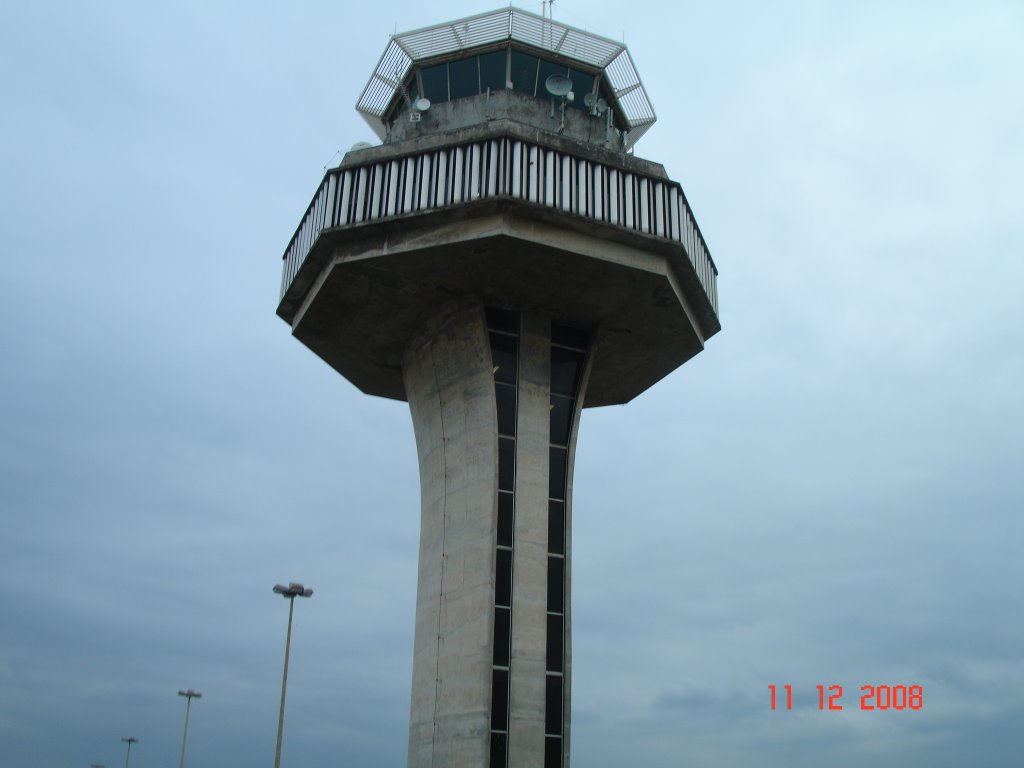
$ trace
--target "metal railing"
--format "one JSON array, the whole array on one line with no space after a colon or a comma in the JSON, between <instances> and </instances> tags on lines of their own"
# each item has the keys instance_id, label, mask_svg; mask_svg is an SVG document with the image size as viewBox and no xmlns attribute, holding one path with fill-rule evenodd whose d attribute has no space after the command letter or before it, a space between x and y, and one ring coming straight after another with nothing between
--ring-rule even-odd
<instances>
[{"instance_id":1,"label":"metal railing","mask_svg":"<svg viewBox=\"0 0 1024 768\"><path fill-rule=\"evenodd\" d=\"M509 7L392 36L374 72L355 106L382 140L387 137L387 128L383 119L414 65L507 42L514 48L526 47L534 51L549 52L563 59L585 63L587 67L602 70L601 78L619 101L613 106L626 123L628 134L625 138L627 148L635 144L656 120L653 107L625 44L520 9Z\"/></svg>"},{"instance_id":2,"label":"metal railing","mask_svg":"<svg viewBox=\"0 0 1024 768\"><path fill-rule=\"evenodd\" d=\"M402 157L328 171L285 252L281 296L285 294L321 233L326 229L351 226L408 214L455 206L479 199L510 198L560 210L585 218L681 243L716 315L718 311L716 269L679 183L636 173L513 138L506 137L441 148Z\"/></svg>"}]
</instances>

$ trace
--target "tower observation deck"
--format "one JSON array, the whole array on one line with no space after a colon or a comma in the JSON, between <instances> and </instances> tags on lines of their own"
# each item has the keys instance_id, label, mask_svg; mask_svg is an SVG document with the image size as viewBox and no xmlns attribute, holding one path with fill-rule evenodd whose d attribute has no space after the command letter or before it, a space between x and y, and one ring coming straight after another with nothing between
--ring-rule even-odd
<instances>
[{"instance_id":1,"label":"tower observation deck","mask_svg":"<svg viewBox=\"0 0 1024 768\"><path fill-rule=\"evenodd\" d=\"M518 9L508 8L391 37L356 106L382 143L354 148L323 179L286 249L278 312L298 339L364 392L410 403L421 477L421 523L408 766L557 768L570 765L572 473L581 408L628 402L700 351L718 330L717 271L682 189L660 165L632 155L633 144L655 123L655 113L627 49L614 41Z\"/></svg>"}]
</instances>

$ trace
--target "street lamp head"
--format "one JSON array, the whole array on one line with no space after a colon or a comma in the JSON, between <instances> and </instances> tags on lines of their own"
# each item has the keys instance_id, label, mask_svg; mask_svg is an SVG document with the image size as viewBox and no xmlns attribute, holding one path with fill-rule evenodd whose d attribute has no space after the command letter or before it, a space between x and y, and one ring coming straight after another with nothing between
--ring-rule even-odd
<instances>
[{"instance_id":1,"label":"street lamp head","mask_svg":"<svg viewBox=\"0 0 1024 768\"><path fill-rule=\"evenodd\" d=\"M121 737L121 741L126 743L131 744L139 742L139 739L135 737Z\"/></svg>"},{"instance_id":2,"label":"street lamp head","mask_svg":"<svg viewBox=\"0 0 1024 768\"><path fill-rule=\"evenodd\" d=\"M293 598L297 596L309 598L313 593L312 588L306 588L300 583L291 582L288 586L278 584L273 587L273 592L281 595L287 598Z\"/></svg>"},{"instance_id":3,"label":"street lamp head","mask_svg":"<svg viewBox=\"0 0 1024 768\"><path fill-rule=\"evenodd\" d=\"M202 694L193 690L190 687L187 691L179 690L177 695L191 698L201 698Z\"/></svg>"}]
</instances>

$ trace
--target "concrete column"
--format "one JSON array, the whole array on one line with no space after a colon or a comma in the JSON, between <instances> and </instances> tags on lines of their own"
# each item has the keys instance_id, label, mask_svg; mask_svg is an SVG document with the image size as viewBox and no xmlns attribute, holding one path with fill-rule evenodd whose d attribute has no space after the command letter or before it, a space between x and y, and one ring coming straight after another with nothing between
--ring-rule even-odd
<instances>
[{"instance_id":1,"label":"concrete column","mask_svg":"<svg viewBox=\"0 0 1024 768\"><path fill-rule=\"evenodd\" d=\"M409 768L488 768L491 718L498 481L498 437L493 368L485 312L480 303L444 308L407 351L403 374L415 430L421 477L421 528L409 748ZM543 768L545 739L551 347L550 321L544 316L525 314L521 316L517 397L516 456L508 754L508 768ZM566 503L564 692L563 703L565 766L568 760L571 664L570 592L571 552L571 480L582 387L569 446Z\"/></svg>"},{"instance_id":2,"label":"concrete column","mask_svg":"<svg viewBox=\"0 0 1024 768\"><path fill-rule=\"evenodd\" d=\"M593 339L580 382L573 419L568 449L567 482L565 505L565 605L564 620L565 624L564 667L564 708L563 768L570 768L571 702L572 664L572 609L571 605L572 583L572 536L573 524L572 505L575 456L583 403L593 365L594 351L599 343L599 337Z\"/></svg>"},{"instance_id":3,"label":"concrete column","mask_svg":"<svg viewBox=\"0 0 1024 768\"><path fill-rule=\"evenodd\" d=\"M550 406L550 325L546 318L523 314L521 319L515 495L516 500L513 556L512 629L510 682L509 766L544 767L546 631Z\"/></svg>"},{"instance_id":4,"label":"concrete column","mask_svg":"<svg viewBox=\"0 0 1024 768\"><path fill-rule=\"evenodd\" d=\"M421 478L421 524L409 748L409 768L480 768L488 763L493 630L494 568L497 510L497 442L496 411L490 350L481 305L446 309L407 352L403 374L415 431Z\"/></svg>"}]
</instances>

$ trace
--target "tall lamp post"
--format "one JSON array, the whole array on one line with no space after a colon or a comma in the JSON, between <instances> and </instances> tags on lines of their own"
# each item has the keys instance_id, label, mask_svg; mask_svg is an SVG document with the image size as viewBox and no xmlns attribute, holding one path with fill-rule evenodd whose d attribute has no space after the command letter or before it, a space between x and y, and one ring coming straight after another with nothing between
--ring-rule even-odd
<instances>
[{"instance_id":1,"label":"tall lamp post","mask_svg":"<svg viewBox=\"0 0 1024 768\"><path fill-rule=\"evenodd\" d=\"M132 744L136 743L140 740L135 737L122 737L120 741L127 743L127 752L126 757L125 768L128 768L129 765L130 755Z\"/></svg>"},{"instance_id":2,"label":"tall lamp post","mask_svg":"<svg viewBox=\"0 0 1024 768\"><path fill-rule=\"evenodd\" d=\"M300 583L292 583L287 586L278 584L273 587L273 592L281 595L289 600L288 627L287 631L280 707L275 760L275 768L280 768L280 764L287 680L290 648L290 643L294 602L294 598L298 596L308 598L313 594L313 590L305 587Z\"/></svg>"},{"instance_id":3,"label":"tall lamp post","mask_svg":"<svg viewBox=\"0 0 1024 768\"><path fill-rule=\"evenodd\" d=\"M183 768L184 764L186 745L189 717L191 701L194 698L201 698L202 694L190 688L186 691L179 690L178 695L187 698L186 712L185 716L183 737L180 761L179 768Z\"/></svg>"}]
</instances>

